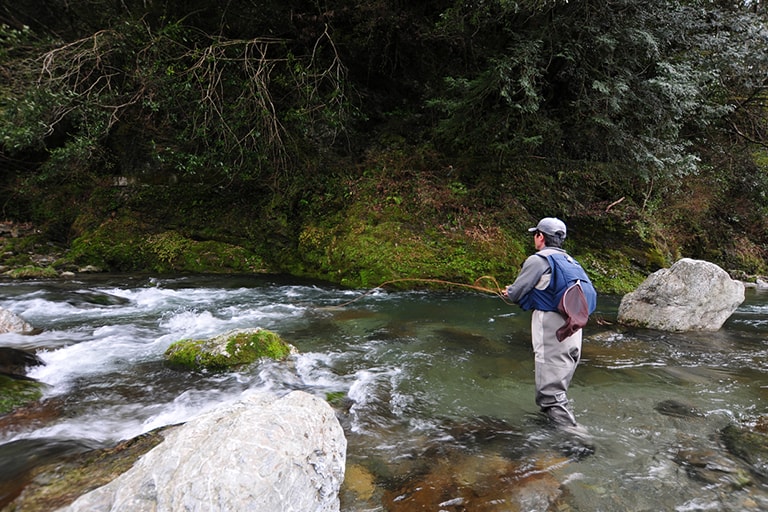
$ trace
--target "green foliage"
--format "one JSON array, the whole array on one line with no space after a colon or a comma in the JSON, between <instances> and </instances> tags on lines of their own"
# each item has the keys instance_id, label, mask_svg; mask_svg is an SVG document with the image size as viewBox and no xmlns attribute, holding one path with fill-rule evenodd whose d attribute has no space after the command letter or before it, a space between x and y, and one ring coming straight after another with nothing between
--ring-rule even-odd
<instances>
[{"instance_id":1,"label":"green foliage","mask_svg":"<svg viewBox=\"0 0 768 512\"><path fill-rule=\"evenodd\" d=\"M656 179L671 180L697 171L700 157L690 135L715 134L723 118L736 107L725 91L722 76L738 76L744 85L751 76L754 91L767 68L764 52L748 51L766 37L756 16L737 10L727 11L705 2L654 2L642 5L632 1L606 2L602 0L553 4L513 3L499 0L483 3L481 8L462 2L446 12L439 28L450 38L459 38L480 57L464 74L450 76L442 93L427 102L442 115L436 134L453 150L492 151L500 158L523 154L633 165L634 172L647 181ZM731 62L707 57L716 53L729 55Z\"/></svg>"},{"instance_id":2,"label":"green foliage","mask_svg":"<svg viewBox=\"0 0 768 512\"><path fill-rule=\"evenodd\" d=\"M510 215L509 210L474 209L466 203L472 200L472 191L462 182L455 179L443 179L434 174L425 172L408 176L392 176L383 170L371 171L369 177L357 180L351 189L344 215L317 218L303 229L299 236L298 253L301 259L288 271L304 275L312 268L312 275L349 286L370 288L392 280L425 279L433 278L469 285L482 276L490 275L502 281L512 278L529 249L499 226L501 216ZM418 281L403 281L404 286L420 286ZM385 154L379 158L386 159L393 158Z\"/></svg>"},{"instance_id":3,"label":"green foliage","mask_svg":"<svg viewBox=\"0 0 768 512\"><path fill-rule=\"evenodd\" d=\"M15 29L5 24L0 23L0 62L5 62L13 52L15 48L28 43L30 34L31 32L29 27L25 25L19 29Z\"/></svg>"},{"instance_id":4,"label":"green foliage","mask_svg":"<svg viewBox=\"0 0 768 512\"><path fill-rule=\"evenodd\" d=\"M50 156L41 168L46 178L66 175L65 170L96 168L107 170L111 162L101 157L119 125L136 126L134 133L159 133L157 140L145 139L143 143L154 149L154 163L206 181L241 181L261 177L263 171L283 172L288 162L304 153L312 155L326 150L346 128L351 110L344 69L328 31L322 32L303 53L290 48L287 40L265 37L242 39L210 36L180 22L165 19L157 28L142 20L126 19L114 28L99 30L77 40L50 45L42 55L10 63L19 83L20 92L6 99L7 105L0 112L0 139L5 152L48 151Z\"/></svg>"},{"instance_id":5,"label":"green foliage","mask_svg":"<svg viewBox=\"0 0 768 512\"><path fill-rule=\"evenodd\" d=\"M577 259L582 263L595 287L600 293L621 295L635 290L640 283L648 276L648 272L638 266L632 264L628 257L622 251L614 250L606 250L599 254L576 254Z\"/></svg>"},{"instance_id":6,"label":"green foliage","mask_svg":"<svg viewBox=\"0 0 768 512\"><path fill-rule=\"evenodd\" d=\"M148 248L156 257L161 265L172 267L176 261L180 259L189 248L191 241L178 233L172 231L148 236L146 242Z\"/></svg>"}]
</instances>

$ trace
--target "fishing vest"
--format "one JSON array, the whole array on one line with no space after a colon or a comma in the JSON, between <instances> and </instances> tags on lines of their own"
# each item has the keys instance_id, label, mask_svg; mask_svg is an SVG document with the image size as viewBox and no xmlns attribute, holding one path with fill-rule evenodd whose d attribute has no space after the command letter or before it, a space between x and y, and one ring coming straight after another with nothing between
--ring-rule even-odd
<instances>
[{"instance_id":1,"label":"fishing vest","mask_svg":"<svg viewBox=\"0 0 768 512\"><path fill-rule=\"evenodd\" d=\"M566 289L577 281L581 284L587 303L590 314L596 309L597 294L586 273L579 263L568 254L554 250L551 254L536 254L541 257L547 259L552 273L549 285L543 291L535 288L521 298L519 304L523 310L557 311L560 300Z\"/></svg>"}]
</instances>

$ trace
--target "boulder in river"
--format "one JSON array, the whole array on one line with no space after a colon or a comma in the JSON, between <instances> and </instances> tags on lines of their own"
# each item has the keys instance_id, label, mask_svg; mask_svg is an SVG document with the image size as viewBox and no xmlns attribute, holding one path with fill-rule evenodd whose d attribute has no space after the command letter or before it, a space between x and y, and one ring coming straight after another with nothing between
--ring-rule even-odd
<instances>
[{"instance_id":1,"label":"boulder in river","mask_svg":"<svg viewBox=\"0 0 768 512\"><path fill-rule=\"evenodd\" d=\"M332 408L323 400L301 391L294 391L280 398L266 393L249 393L239 400L219 407L192 420L167 434L164 441L147 453L129 470L108 484L82 496L60 511L74 512L100 510L161 511L274 511L283 510L333 512L340 510L339 490L344 477L346 458L346 438Z\"/></svg>"},{"instance_id":2,"label":"boulder in river","mask_svg":"<svg viewBox=\"0 0 768 512\"><path fill-rule=\"evenodd\" d=\"M45 365L45 362L33 353L12 347L0 347L0 374L4 374L12 377L25 378L27 373L27 369L31 367Z\"/></svg>"},{"instance_id":3,"label":"boulder in river","mask_svg":"<svg viewBox=\"0 0 768 512\"><path fill-rule=\"evenodd\" d=\"M0 415L8 413L24 405L37 401L41 398L45 385L27 376L27 368L36 366L45 365L44 361L31 352L11 347L0 347Z\"/></svg>"},{"instance_id":4,"label":"boulder in river","mask_svg":"<svg viewBox=\"0 0 768 512\"><path fill-rule=\"evenodd\" d=\"M12 332L26 334L32 334L35 332L35 328L28 323L22 318L14 313L0 307L0 333L7 333Z\"/></svg>"},{"instance_id":5,"label":"boulder in river","mask_svg":"<svg viewBox=\"0 0 768 512\"><path fill-rule=\"evenodd\" d=\"M296 351L294 347L285 341L276 333L262 329L241 329L228 332L209 339L187 339L176 342L169 346L165 353L166 358L169 364L175 367L197 370L210 370L217 371L252 363L266 357L278 360L284 359Z\"/></svg>"},{"instance_id":6,"label":"boulder in river","mask_svg":"<svg viewBox=\"0 0 768 512\"><path fill-rule=\"evenodd\" d=\"M680 332L687 331L717 331L744 300L744 285L739 281L734 280L719 266L705 261L683 258L667 269L662 269L652 274L633 292L627 294L622 298L618 313L618 321L625 325Z\"/></svg>"}]
</instances>

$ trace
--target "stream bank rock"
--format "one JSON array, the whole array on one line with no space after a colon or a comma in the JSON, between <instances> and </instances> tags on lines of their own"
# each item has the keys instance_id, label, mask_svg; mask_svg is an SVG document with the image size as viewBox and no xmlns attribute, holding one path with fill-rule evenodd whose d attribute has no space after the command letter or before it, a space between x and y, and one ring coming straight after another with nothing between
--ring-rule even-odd
<instances>
[{"instance_id":1,"label":"stream bank rock","mask_svg":"<svg viewBox=\"0 0 768 512\"><path fill-rule=\"evenodd\" d=\"M618 313L618 322L625 325L677 332L692 331L717 331L745 299L744 284L732 279L725 271L715 264L700 260L683 258L667 269L662 269L650 275L635 291L625 295L621 301Z\"/></svg>"},{"instance_id":2,"label":"stream bank rock","mask_svg":"<svg viewBox=\"0 0 768 512\"><path fill-rule=\"evenodd\" d=\"M298 511L336 512L340 509L339 490L344 477L346 458L346 438L332 408L323 400L301 391L295 391L281 398L264 393L250 393L238 401L221 406L190 421L167 435L164 441L141 458L131 469L108 484L79 498L60 512L81 512L99 510L122 510L135 512L212 511Z\"/></svg>"},{"instance_id":3,"label":"stream bank rock","mask_svg":"<svg viewBox=\"0 0 768 512\"><path fill-rule=\"evenodd\" d=\"M277 360L283 360L297 350L274 332L263 329L240 329L231 331L209 339L187 339L178 341L170 345L165 354L167 362L173 367L194 370L205 370L218 371L255 362L262 358L268 357Z\"/></svg>"}]
</instances>

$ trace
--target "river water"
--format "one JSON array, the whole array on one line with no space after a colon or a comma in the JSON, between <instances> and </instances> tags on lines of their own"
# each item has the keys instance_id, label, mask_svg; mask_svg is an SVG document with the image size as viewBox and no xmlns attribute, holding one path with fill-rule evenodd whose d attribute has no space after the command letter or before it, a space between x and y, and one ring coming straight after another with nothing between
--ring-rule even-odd
<instances>
[{"instance_id":1,"label":"river water","mask_svg":"<svg viewBox=\"0 0 768 512\"><path fill-rule=\"evenodd\" d=\"M534 406L533 359L529 338L529 315L495 297L471 291L361 291L270 276L93 276L57 281L0 281L0 305L43 331L38 335L0 334L0 345L33 351L47 363L28 374L48 385L44 398L58 412L46 421L15 425L0 432L0 455L5 447L21 445L32 451L71 441L104 448L162 426L183 422L254 387L280 394L297 388L322 397L345 397L335 401L348 441L347 485L341 499L344 511L437 510L675 511L768 509L768 486L724 448L719 433L729 425L751 425L768 412L768 292L748 289L746 301L719 332L678 334L626 329L614 324L619 297L600 297L595 319L585 331L583 358L570 392L576 416L590 436L574 436L546 425ZM209 337L238 327L272 329L298 348L299 354L286 363L263 362L249 369L220 374L190 374L166 368L162 353L176 339ZM5 459L0 479L12 479L18 468Z\"/></svg>"}]
</instances>

